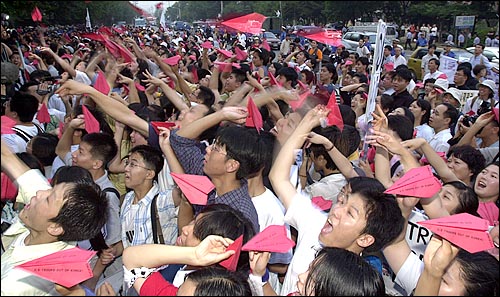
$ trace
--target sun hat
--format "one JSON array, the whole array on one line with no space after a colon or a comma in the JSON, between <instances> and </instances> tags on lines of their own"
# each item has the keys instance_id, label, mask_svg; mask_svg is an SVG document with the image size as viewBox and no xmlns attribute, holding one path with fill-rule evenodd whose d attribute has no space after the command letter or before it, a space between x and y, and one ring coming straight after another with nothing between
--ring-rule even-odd
<instances>
[{"instance_id":1,"label":"sun hat","mask_svg":"<svg viewBox=\"0 0 500 297\"><path fill-rule=\"evenodd\" d=\"M450 94L458 103L460 106L460 99L462 95L461 91L458 89L453 87L449 87L443 94L443 95L448 94Z\"/></svg>"},{"instance_id":2,"label":"sun hat","mask_svg":"<svg viewBox=\"0 0 500 297\"><path fill-rule=\"evenodd\" d=\"M495 91L496 85L494 81L488 79L481 82L475 87L479 88L481 85L489 88L492 92L493 94Z\"/></svg>"},{"instance_id":3,"label":"sun hat","mask_svg":"<svg viewBox=\"0 0 500 297\"><path fill-rule=\"evenodd\" d=\"M434 88L441 88L435 90L439 93L442 93L448 89L449 85L449 83L447 79L439 78L434 82Z\"/></svg>"}]
</instances>

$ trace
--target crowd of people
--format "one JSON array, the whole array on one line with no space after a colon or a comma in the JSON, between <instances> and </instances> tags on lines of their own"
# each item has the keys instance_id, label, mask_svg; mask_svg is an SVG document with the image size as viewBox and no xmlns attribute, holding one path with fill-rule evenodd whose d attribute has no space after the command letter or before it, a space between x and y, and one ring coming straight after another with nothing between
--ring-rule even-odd
<instances>
[{"instance_id":1,"label":"crowd of people","mask_svg":"<svg viewBox=\"0 0 500 297\"><path fill-rule=\"evenodd\" d=\"M369 51L349 52L339 45L331 55L323 55L324 45L283 33L280 51L271 51L266 40L220 29L179 31L126 27L101 27L89 32L78 28L44 27L9 29L2 27L2 132L1 140L2 218L1 295L162 296L367 296L453 295L497 296L499 291L499 151L498 84L476 72L477 65L498 73L482 56L483 45L478 43L474 57L458 65L452 82L439 69L439 59L432 54L436 44L429 45L429 57L423 58L421 82L410 73L399 40L385 47L380 81L373 90ZM90 261L92 277L69 287L21 269L18 265L74 247L97 252ZM488 237L494 243L491 248L472 253L453 240L435 234L418 223L464 213L480 218L488 225ZM441 186L428 197L415 194L390 194L386 191L408 173L428 165ZM285 226L282 236L294 242L287 251L232 249L235 243L245 244L272 225ZM476 90L478 94L464 100L462 91ZM360 39L360 47L370 46ZM236 262L228 267L227 258Z\"/></svg>"}]
</instances>

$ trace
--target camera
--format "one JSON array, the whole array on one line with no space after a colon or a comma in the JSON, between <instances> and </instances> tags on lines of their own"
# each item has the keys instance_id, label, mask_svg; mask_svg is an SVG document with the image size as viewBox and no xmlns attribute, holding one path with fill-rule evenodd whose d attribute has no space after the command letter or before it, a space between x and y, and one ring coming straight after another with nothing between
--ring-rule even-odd
<instances>
[{"instance_id":1,"label":"camera","mask_svg":"<svg viewBox=\"0 0 500 297\"><path fill-rule=\"evenodd\" d=\"M487 101L483 101L480 106L476 114L474 115L464 115L463 121L462 122L465 126L470 127L474 124L478 117L483 114L488 112L491 111L491 103Z\"/></svg>"}]
</instances>

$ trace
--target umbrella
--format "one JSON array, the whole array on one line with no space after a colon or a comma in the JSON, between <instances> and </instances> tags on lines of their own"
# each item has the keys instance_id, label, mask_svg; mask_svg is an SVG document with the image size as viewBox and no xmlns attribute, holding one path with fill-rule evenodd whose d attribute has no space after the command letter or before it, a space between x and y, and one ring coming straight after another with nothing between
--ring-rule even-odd
<instances>
[{"instance_id":1,"label":"umbrella","mask_svg":"<svg viewBox=\"0 0 500 297\"><path fill-rule=\"evenodd\" d=\"M266 18L266 17L258 13L252 13L243 16L224 21L221 24L230 28L243 32L253 34L257 34L261 33L262 25Z\"/></svg>"},{"instance_id":2,"label":"umbrella","mask_svg":"<svg viewBox=\"0 0 500 297\"><path fill-rule=\"evenodd\" d=\"M319 42L324 44L331 45L337 47L342 45L342 33L339 31L324 30L324 31L317 32L310 34L304 36L305 38Z\"/></svg>"}]
</instances>

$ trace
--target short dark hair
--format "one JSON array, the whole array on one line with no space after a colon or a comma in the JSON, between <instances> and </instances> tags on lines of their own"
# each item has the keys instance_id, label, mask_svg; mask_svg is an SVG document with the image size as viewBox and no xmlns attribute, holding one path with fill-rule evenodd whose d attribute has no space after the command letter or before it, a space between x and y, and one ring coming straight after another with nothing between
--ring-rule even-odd
<instances>
[{"instance_id":1,"label":"short dark hair","mask_svg":"<svg viewBox=\"0 0 500 297\"><path fill-rule=\"evenodd\" d=\"M471 171L472 173L471 181L484 169L486 164L486 160L484 156L480 151L473 147L469 145L461 145L459 146L455 145L450 148L447 154L447 157L453 156L465 162Z\"/></svg>"},{"instance_id":2,"label":"short dark hair","mask_svg":"<svg viewBox=\"0 0 500 297\"><path fill-rule=\"evenodd\" d=\"M134 147L129 151L129 155L136 153L140 155L143 159L148 168L150 168L155 171L155 180L157 180L160 172L163 169L164 161L162 153L160 150L148 145L139 145Z\"/></svg>"},{"instance_id":3,"label":"short dark hair","mask_svg":"<svg viewBox=\"0 0 500 297\"><path fill-rule=\"evenodd\" d=\"M117 155L118 148L114 140L113 136L105 133L95 132L97 133L89 133L83 136L81 141L89 144L91 148L90 153L94 159L101 160L103 163L103 168L107 168L108 163Z\"/></svg>"},{"instance_id":4,"label":"short dark hair","mask_svg":"<svg viewBox=\"0 0 500 297\"><path fill-rule=\"evenodd\" d=\"M413 121L409 118L407 116L399 115L388 115L387 118L388 124L388 128L396 133L403 141L408 140L413 138Z\"/></svg>"},{"instance_id":5,"label":"short dark hair","mask_svg":"<svg viewBox=\"0 0 500 297\"><path fill-rule=\"evenodd\" d=\"M78 241L91 239L99 233L106 222L108 217L108 201L105 193L102 192L98 185L93 182L79 181L77 182L69 182L70 188L65 191L64 196L64 203L56 217L49 220L49 221L60 225L64 232L56 238L60 241Z\"/></svg>"},{"instance_id":6,"label":"short dark hair","mask_svg":"<svg viewBox=\"0 0 500 297\"><path fill-rule=\"evenodd\" d=\"M447 110L443 113L443 116L446 118L450 118L451 121L450 122L449 127L451 127L455 124L458 119L459 114L457 108L456 108L452 105L450 103L444 102L440 104L447 106Z\"/></svg>"},{"instance_id":7,"label":"short dark hair","mask_svg":"<svg viewBox=\"0 0 500 297\"><path fill-rule=\"evenodd\" d=\"M210 266L197 269L187 275L186 278L196 284L196 288L192 296L251 296L252 292L248 280L248 275L238 271L231 271L219 266Z\"/></svg>"},{"instance_id":8,"label":"short dark hair","mask_svg":"<svg viewBox=\"0 0 500 297\"><path fill-rule=\"evenodd\" d=\"M38 110L39 102L37 98L32 95L24 93L19 92L15 92L13 96L10 101L10 110L17 113L18 117L21 122L32 122L34 117Z\"/></svg>"}]
</instances>

